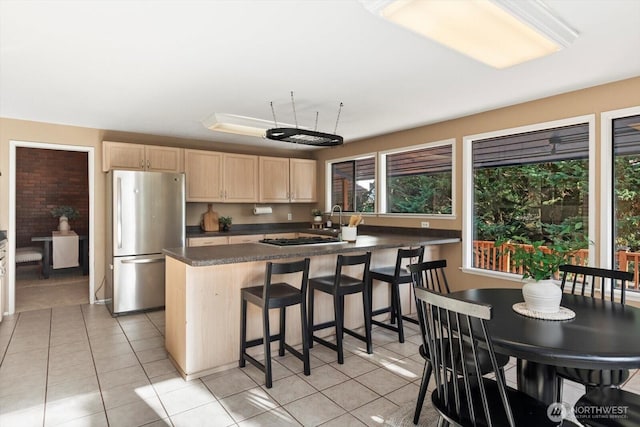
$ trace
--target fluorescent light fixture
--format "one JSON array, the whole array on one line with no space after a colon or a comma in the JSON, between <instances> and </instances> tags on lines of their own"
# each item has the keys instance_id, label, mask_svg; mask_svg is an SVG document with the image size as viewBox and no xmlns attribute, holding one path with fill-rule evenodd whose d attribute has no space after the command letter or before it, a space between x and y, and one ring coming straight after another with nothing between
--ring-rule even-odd
<instances>
[{"instance_id":1,"label":"fluorescent light fixture","mask_svg":"<svg viewBox=\"0 0 640 427\"><path fill-rule=\"evenodd\" d=\"M536 0L361 0L367 9L398 25L405 27L479 61L496 68L505 68L553 53L567 46L575 40L578 34L553 14L542 1Z\"/></svg>"},{"instance_id":2,"label":"fluorescent light fixture","mask_svg":"<svg viewBox=\"0 0 640 427\"><path fill-rule=\"evenodd\" d=\"M249 117L230 114L218 113L213 113L210 117L203 121L204 126L213 131L256 137L264 138L267 129L272 127L273 123L268 121Z\"/></svg>"}]
</instances>

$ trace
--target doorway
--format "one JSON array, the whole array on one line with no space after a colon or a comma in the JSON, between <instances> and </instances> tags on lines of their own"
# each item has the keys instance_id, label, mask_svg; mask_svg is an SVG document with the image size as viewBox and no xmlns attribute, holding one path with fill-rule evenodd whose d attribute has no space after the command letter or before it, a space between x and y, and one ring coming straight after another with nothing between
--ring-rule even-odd
<instances>
[{"instance_id":1,"label":"doorway","mask_svg":"<svg viewBox=\"0 0 640 427\"><path fill-rule=\"evenodd\" d=\"M94 197L93 168L94 148L22 141L10 141L10 147L9 254L8 313L63 305L94 302L93 235ZM85 251L88 256L78 258L86 263L77 267L44 270L43 260L16 264L17 248L30 247L43 253L48 243L50 252L53 244L37 240L52 235L52 231L57 229L59 220L50 212L58 206L72 206L78 213L78 217L70 221L71 227L78 235L82 243L78 245L80 252Z\"/></svg>"}]
</instances>

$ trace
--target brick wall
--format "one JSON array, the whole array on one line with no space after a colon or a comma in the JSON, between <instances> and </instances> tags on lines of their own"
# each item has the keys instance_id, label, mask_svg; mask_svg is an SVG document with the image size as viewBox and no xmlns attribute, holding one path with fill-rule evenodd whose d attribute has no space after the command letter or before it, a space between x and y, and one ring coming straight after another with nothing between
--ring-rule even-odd
<instances>
[{"instance_id":1,"label":"brick wall","mask_svg":"<svg viewBox=\"0 0 640 427\"><path fill-rule=\"evenodd\" d=\"M19 147L16 151L16 247L32 246L31 237L48 235L58 227L58 218L52 217L50 212L52 208L61 205L69 205L75 207L79 212L79 218L69 221L72 230L79 234L88 234L89 200L87 153L44 149L39 149Z\"/></svg>"}]
</instances>

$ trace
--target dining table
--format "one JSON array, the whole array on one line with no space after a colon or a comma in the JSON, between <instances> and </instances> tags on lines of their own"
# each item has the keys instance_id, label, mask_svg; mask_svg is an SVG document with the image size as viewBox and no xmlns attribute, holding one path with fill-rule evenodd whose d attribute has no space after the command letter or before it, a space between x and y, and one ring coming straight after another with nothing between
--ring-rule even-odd
<instances>
[{"instance_id":1,"label":"dining table","mask_svg":"<svg viewBox=\"0 0 640 427\"><path fill-rule=\"evenodd\" d=\"M517 385L518 389L547 404L560 401L560 397L556 395L556 367L595 369L640 369L640 308L625 304L579 295L563 293L561 306L575 312L575 318L568 320L546 320L525 316L514 311L513 305L523 301L522 289L494 288L464 290L450 293L451 297L492 305L492 318L486 325L496 352L517 358Z\"/></svg>"},{"instance_id":2,"label":"dining table","mask_svg":"<svg viewBox=\"0 0 640 427\"><path fill-rule=\"evenodd\" d=\"M31 242L39 242L43 244L42 275L44 279L48 279L51 273L52 251L52 245L53 237L51 234L44 236L36 236L31 238ZM78 235L79 243L79 262L83 275L88 275L89 271L89 265L88 236L84 235Z\"/></svg>"}]
</instances>

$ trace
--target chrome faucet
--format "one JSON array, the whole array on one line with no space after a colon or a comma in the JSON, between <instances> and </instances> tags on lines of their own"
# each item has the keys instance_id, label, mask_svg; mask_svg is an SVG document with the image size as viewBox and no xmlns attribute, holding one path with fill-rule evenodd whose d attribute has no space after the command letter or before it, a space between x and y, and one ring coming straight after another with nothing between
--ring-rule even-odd
<instances>
[{"instance_id":1,"label":"chrome faucet","mask_svg":"<svg viewBox=\"0 0 640 427\"><path fill-rule=\"evenodd\" d=\"M342 209L340 205L337 204L332 207L331 214L330 216L333 217L334 212L337 207L339 211L339 226L340 228L343 224L342 223Z\"/></svg>"}]
</instances>

